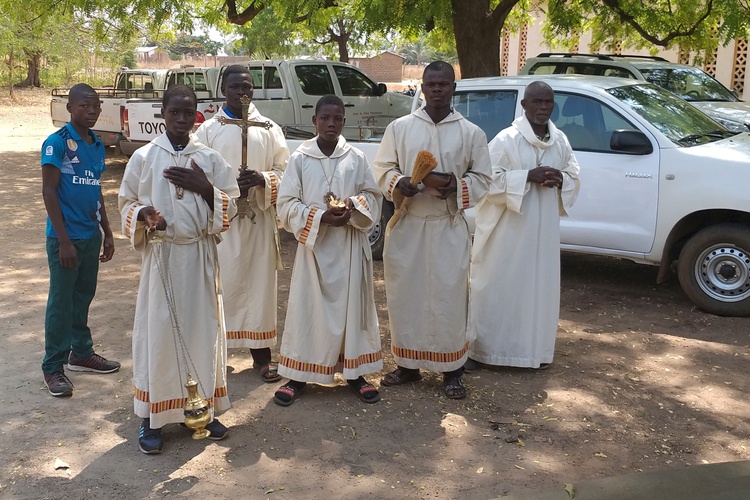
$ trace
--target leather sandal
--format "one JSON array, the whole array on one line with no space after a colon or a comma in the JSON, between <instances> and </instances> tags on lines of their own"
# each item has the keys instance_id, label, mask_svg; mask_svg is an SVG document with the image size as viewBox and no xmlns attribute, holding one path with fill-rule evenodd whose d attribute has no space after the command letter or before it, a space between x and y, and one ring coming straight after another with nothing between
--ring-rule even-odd
<instances>
[{"instance_id":1,"label":"leather sandal","mask_svg":"<svg viewBox=\"0 0 750 500\"><path fill-rule=\"evenodd\" d=\"M381 380L381 385L386 386L395 386L418 381L423 378L418 369L415 370L398 367L397 369L386 374Z\"/></svg>"}]
</instances>

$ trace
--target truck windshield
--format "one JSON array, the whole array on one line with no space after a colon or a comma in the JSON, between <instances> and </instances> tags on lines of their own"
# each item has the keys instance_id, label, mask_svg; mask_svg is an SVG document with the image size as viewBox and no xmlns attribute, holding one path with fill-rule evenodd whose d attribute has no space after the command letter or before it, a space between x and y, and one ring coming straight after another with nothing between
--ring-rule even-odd
<instances>
[{"instance_id":1,"label":"truck windshield","mask_svg":"<svg viewBox=\"0 0 750 500\"><path fill-rule=\"evenodd\" d=\"M622 102L649 122L673 142L681 146L692 146L715 141L735 135L683 100L657 86L649 84L638 84L607 89L607 92Z\"/></svg>"},{"instance_id":2,"label":"truck windshield","mask_svg":"<svg viewBox=\"0 0 750 500\"><path fill-rule=\"evenodd\" d=\"M714 101L735 102L739 100L724 86L705 72L696 68L658 68L654 69L640 69L647 82L653 83L674 93L688 101Z\"/></svg>"}]
</instances>

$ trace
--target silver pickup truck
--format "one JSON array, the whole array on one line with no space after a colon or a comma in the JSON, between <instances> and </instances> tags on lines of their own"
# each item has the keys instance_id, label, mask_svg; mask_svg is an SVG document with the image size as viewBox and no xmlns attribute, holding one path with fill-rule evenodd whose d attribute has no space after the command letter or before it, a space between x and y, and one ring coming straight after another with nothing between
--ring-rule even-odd
<instances>
[{"instance_id":1,"label":"silver pickup truck","mask_svg":"<svg viewBox=\"0 0 750 500\"><path fill-rule=\"evenodd\" d=\"M261 113L286 129L301 136L313 135L312 117L317 100L325 94L336 94L344 100L347 113L347 124L353 126L344 133L351 139L362 139L377 136L391 120L410 112L412 97L388 91L384 84L375 82L354 66L336 61L312 60L265 60L238 63L247 66L254 85L253 102ZM124 135L128 140L120 145L124 153L129 154L164 131L160 99L128 99L123 103L121 120ZM168 76L167 87L173 84L185 84L192 87L198 97L198 114L197 125L213 116L225 101L221 89L221 76L224 68L190 68Z\"/></svg>"},{"instance_id":2,"label":"silver pickup truck","mask_svg":"<svg viewBox=\"0 0 750 500\"><path fill-rule=\"evenodd\" d=\"M621 258L658 267L656 282L664 282L675 269L685 294L703 310L719 315L750 316L750 133L732 133L683 100L655 85L630 79L573 75L481 78L458 81L453 103L456 110L483 129L490 140L523 112L520 104L526 85L541 78L555 90L555 109L551 119L568 137L580 166L581 187L579 196L569 215L561 220L561 250ZM392 206L386 202L380 224L370 234L374 251L382 249L385 223L392 213ZM364 152L371 163L379 145L369 142L352 143ZM473 230L473 213L469 209L464 216ZM300 141L289 140L290 149L296 148Z\"/></svg>"},{"instance_id":3,"label":"silver pickup truck","mask_svg":"<svg viewBox=\"0 0 750 500\"><path fill-rule=\"evenodd\" d=\"M102 112L93 130L106 146L117 146L123 139L120 115L120 108L125 99L139 97L155 97L158 90L163 89L167 70L139 69L123 69L116 73L113 87L95 88L100 98L102 105ZM54 126L61 127L69 121L70 115L66 108L69 88L54 88L52 92L52 97L50 105L50 114Z\"/></svg>"}]
</instances>

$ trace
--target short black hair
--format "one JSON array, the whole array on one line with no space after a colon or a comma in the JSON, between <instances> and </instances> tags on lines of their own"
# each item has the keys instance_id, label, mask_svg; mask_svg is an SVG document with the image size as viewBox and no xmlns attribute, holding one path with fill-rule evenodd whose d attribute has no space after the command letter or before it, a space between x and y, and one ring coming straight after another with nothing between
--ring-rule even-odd
<instances>
[{"instance_id":1,"label":"short black hair","mask_svg":"<svg viewBox=\"0 0 750 500\"><path fill-rule=\"evenodd\" d=\"M84 83L78 83L70 88L68 95L68 102L71 103L77 102L87 97L98 97L97 92L90 86Z\"/></svg>"},{"instance_id":2,"label":"short black hair","mask_svg":"<svg viewBox=\"0 0 750 500\"><path fill-rule=\"evenodd\" d=\"M322 96L317 102L315 109L315 115L317 115L319 111L323 106L328 105L335 105L341 108L342 114L346 115L345 114L345 109L343 101L340 97L332 94Z\"/></svg>"},{"instance_id":3,"label":"short black hair","mask_svg":"<svg viewBox=\"0 0 750 500\"><path fill-rule=\"evenodd\" d=\"M451 76L451 80L455 82L455 71L452 65L444 61L434 61L426 66L423 72L423 77L426 72L431 71L443 71L447 73Z\"/></svg>"},{"instance_id":4,"label":"short black hair","mask_svg":"<svg viewBox=\"0 0 750 500\"><path fill-rule=\"evenodd\" d=\"M197 108L197 97L194 91L189 87L185 85L174 85L165 91L162 101L162 107L165 108L167 107L170 100L174 97L186 97L190 98Z\"/></svg>"},{"instance_id":5,"label":"short black hair","mask_svg":"<svg viewBox=\"0 0 750 500\"><path fill-rule=\"evenodd\" d=\"M227 67L224 71L222 77L222 87L228 76L235 74L250 74L248 67L244 65L239 64L235 64Z\"/></svg>"}]
</instances>

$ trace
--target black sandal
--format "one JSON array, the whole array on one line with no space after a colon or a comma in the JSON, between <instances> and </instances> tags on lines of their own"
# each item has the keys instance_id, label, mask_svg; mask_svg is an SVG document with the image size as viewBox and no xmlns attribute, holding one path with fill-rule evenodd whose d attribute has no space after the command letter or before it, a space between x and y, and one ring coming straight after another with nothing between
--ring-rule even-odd
<instances>
[{"instance_id":1,"label":"black sandal","mask_svg":"<svg viewBox=\"0 0 750 500\"><path fill-rule=\"evenodd\" d=\"M268 383L272 383L281 380L282 376L278 374L278 364L271 362L263 364L258 367L259 375L263 382Z\"/></svg>"},{"instance_id":2,"label":"black sandal","mask_svg":"<svg viewBox=\"0 0 750 500\"><path fill-rule=\"evenodd\" d=\"M447 397L451 399L462 399L466 397L466 389L460 377L454 378L444 379L443 385L443 389Z\"/></svg>"},{"instance_id":3,"label":"black sandal","mask_svg":"<svg viewBox=\"0 0 750 500\"><path fill-rule=\"evenodd\" d=\"M368 403L370 404L378 402L381 398L379 391L371 384L366 381L361 375L357 380L347 380L347 382L352 389L362 402Z\"/></svg>"},{"instance_id":4,"label":"black sandal","mask_svg":"<svg viewBox=\"0 0 750 500\"><path fill-rule=\"evenodd\" d=\"M275 393L273 400L275 403L281 406L290 406L303 392L306 386L306 382L289 381L289 382L280 387Z\"/></svg>"}]
</instances>

